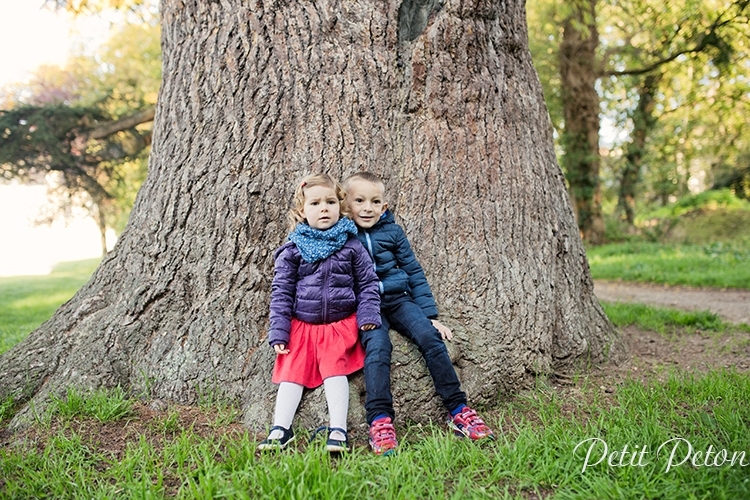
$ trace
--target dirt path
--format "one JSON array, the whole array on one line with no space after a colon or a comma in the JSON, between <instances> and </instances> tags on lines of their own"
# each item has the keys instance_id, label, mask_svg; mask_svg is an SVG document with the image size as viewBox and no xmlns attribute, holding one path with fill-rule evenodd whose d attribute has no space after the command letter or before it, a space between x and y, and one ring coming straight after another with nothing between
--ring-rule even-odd
<instances>
[{"instance_id":1,"label":"dirt path","mask_svg":"<svg viewBox=\"0 0 750 500\"><path fill-rule=\"evenodd\" d=\"M660 285L615 281L605 281L595 280L594 294L601 300L611 302L634 302L657 306L683 309L688 310L710 310L729 322L750 324L750 290L699 288Z\"/></svg>"}]
</instances>

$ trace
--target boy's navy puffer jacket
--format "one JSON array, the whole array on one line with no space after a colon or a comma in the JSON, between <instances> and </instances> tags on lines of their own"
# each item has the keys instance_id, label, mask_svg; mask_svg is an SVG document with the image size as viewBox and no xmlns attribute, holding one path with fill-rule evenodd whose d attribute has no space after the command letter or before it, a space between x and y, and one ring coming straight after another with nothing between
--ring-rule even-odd
<instances>
[{"instance_id":1,"label":"boy's navy puffer jacket","mask_svg":"<svg viewBox=\"0 0 750 500\"><path fill-rule=\"evenodd\" d=\"M304 261L295 243L289 242L275 251L275 265L270 308L269 342L272 346L276 344L288 344L292 316L310 324L326 324L342 320L356 312L358 328L368 324L380 325L380 301L377 285L377 279L369 255L356 238L350 237L341 249L323 260L312 263Z\"/></svg>"},{"instance_id":2,"label":"boy's navy puffer jacket","mask_svg":"<svg viewBox=\"0 0 750 500\"><path fill-rule=\"evenodd\" d=\"M416 258L402 227L396 223L393 215L388 209L376 224L370 229L358 228L357 238L364 246L373 259L379 282L380 293L384 300L388 300L388 296L406 293L410 294L414 301L423 311L428 318L435 319L438 315L437 306L423 270Z\"/></svg>"}]
</instances>

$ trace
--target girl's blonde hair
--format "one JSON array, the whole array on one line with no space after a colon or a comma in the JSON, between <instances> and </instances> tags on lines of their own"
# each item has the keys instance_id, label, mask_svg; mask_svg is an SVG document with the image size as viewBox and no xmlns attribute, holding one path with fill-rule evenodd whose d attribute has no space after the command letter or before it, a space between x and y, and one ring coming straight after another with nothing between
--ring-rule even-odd
<instances>
[{"instance_id":1,"label":"girl's blonde hair","mask_svg":"<svg viewBox=\"0 0 750 500\"><path fill-rule=\"evenodd\" d=\"M305 221L303 213L305 199L304 192L306 188L318 186L328 187L334 191L339 201L340 217L348 216L348 208L345 203L345 192L339 182L327 174L323 173L311 174L304 177L297 185L294 192L292 208L288 211L288 219L290 232L294 229L298 223Z\"/></svg>"}]
</instances>

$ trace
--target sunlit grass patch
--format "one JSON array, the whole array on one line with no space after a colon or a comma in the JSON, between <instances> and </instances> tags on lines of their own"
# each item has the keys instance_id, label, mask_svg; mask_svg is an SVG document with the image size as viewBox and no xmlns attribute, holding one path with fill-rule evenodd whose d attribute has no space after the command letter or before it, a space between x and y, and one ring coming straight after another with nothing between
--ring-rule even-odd
<instances>
[{"instance_id":1,"label":"sunlit grass patch","mask_svg":"<svg viewBox=\"0 0 750 500\"><path fill-rule=\"evenodd\" d=\"M51 316L58 307L71 298L82 285L86 283L100 262L99 258L80 261L59 263L48 276L21 276L0 278L0 353L4 352L25 338Z\"/></svg>"},{"instance_id":2,"label":"sunlit grass patch","mask_svg":"<svg viewBox=\"0 0 750 500\"><path fill-rule=\"evenodd\" d=\"M706 245L668 245L641 242L613 244L587 248L587 254L592 274L595 279L616 279L664 284L729 288L750 288L750 244L746 242L724 243L714 243Z\"/></svg>"},{"instance_id":3,"label":"sunlit grass patch","mask_svg":"<svg viewBox=\"0 0 750 500\"><path fill-rule=\"evenodd\" d=\"M586 250L593 279L621 279L625 281L637 281L675 285L682 285L727 288L750 288L750 245L737 243L733 244L714 243L709 245L664 245L657 243L620 243L589 248Z\"/></svg>"},{"instance_id":4,"label":"sunlit grass patch","mask_svg":"<svg viewBox=\"0 0 750 500\"><path fill-rule=\"evenodd\" d=\"M601 302L602 307L609 318L615 326L620 327L634 325L642 329L663 333L673 328L689 328L713 332L722 332L733 329L750 331L746 325L734 326L724 321L716 314L709 311L688 311L657 307L635 303L621 303Z\"/></svg>"}]
</instances>

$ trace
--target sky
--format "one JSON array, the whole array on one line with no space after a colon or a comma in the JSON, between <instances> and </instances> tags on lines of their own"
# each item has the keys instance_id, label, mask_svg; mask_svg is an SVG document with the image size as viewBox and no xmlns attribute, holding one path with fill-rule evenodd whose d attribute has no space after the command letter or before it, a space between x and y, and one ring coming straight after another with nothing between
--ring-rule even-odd
<instances>
[{"instance_id":1,"label":"sky","mask_svg":"<svg viewBox=\"0 0 750 500\"><path fill-rule=\"evenodd\" d=\"M70 34L75 25L70 15L64 12L55 12L43 7L44 0L0 0L0 86L13 82L27 80L31 71L43 64L63 64L72 45Z\"/></svg>"},{"instance_id":2,"label":"sky","mask_svg":"<svg viewBox=\"0 0 750 500\"><path fill-rule=\"evenodd\" d=\"M67 223L60 221L50 226L38 226L33 223L47 203L45 186L22 186L14 183L9 185L0 185L0 276L48 274L55 264L59 262L92 258L100 255L99 231L95 221L81 212L73 219ZM10 83L27 81L34 70L44 64L64 65L70 51L80 46L84 32L88 36L100 29L94 25L92 20L74 20L70 14L63 12L55 12L43 7L45 0L0 0L0 87Z\"/></svg>"}]
</instances>

